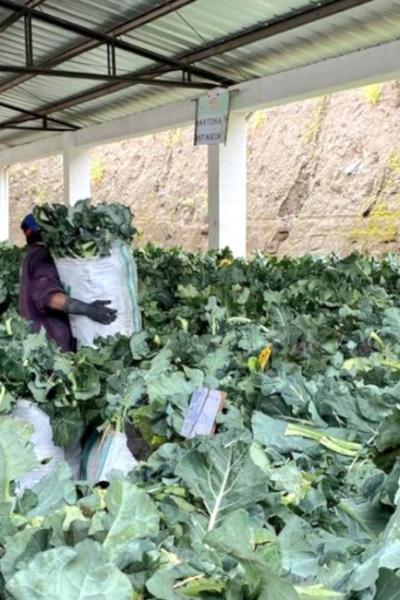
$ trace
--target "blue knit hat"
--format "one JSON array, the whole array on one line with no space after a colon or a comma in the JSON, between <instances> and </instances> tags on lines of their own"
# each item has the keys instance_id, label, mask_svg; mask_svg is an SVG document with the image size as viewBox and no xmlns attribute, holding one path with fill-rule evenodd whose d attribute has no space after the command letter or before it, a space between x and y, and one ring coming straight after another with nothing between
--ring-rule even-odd
<instances>
[{"instance_id":1,"label":"blue knit hat","mask_svg":"<svg viewBox=\"0 0 400 600\"><path fill-rule=\"evenodd\" d=\"M33 215L34 214L28 214L23 220L21 224L21 228L24 232L28 237L31 233L35 233L40 231L40 226Z\"/></svg>"}]
</instances>

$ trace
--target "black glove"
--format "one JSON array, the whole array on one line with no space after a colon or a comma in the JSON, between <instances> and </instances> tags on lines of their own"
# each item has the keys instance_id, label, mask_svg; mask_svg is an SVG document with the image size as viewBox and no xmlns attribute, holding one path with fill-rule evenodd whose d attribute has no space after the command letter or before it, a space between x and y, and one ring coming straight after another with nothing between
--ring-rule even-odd
<instances>
[{"instance_id":1,"label":"black glove","mask_svg":"<svg viewBox=\"0 0 400 600\"><path fill-rule=\"evenodd\" d=\"M117 311L107 306L111 302L108 300L104 301L100 300L91 303L87 303L77 300L69 298L66 305L65 310L68 314L84 315L94 321L104 325L108 325L115 321L117 315Z\"/></svg>"}]
</instances>

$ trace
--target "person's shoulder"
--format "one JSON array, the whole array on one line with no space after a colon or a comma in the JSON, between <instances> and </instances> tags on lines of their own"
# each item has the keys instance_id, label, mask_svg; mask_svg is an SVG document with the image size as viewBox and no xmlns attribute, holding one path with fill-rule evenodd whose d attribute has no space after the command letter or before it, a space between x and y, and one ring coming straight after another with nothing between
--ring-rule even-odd
<instances>
[{"instance_id":1,"label":"person's shoulder","mask_svg":"<svg viewBox=\"0 0 400 600\"><path fill-rule=\"evenodd\" d=\"M52 262L52 258L48 248L43 244L34 244L31 246L29 246L26 254L25 259L29 264L41 263L47 261Z\"/></svg>"},{"instance_id":2,"label":"person's shoulder","mask_svg":"<svg viewBox=\"0 0 400 600\"><path fill-rule=\"evenodd\" d=\"M40 242L41 243L35 243L28 247L28 253L34 255L46 255L51 256L48 248L45 244Z\"/></svg>"}]
</instances>

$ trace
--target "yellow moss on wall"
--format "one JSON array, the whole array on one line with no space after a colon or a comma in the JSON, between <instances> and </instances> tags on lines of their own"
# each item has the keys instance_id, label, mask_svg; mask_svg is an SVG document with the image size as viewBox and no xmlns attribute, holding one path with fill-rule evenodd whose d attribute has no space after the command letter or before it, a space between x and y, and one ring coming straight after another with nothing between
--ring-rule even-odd
<instances>
[{"instance_id":1,"label":"yellow moss on wall","mask_svg":"<svg viewBox=\"0 0 400 600\"><path fill-rule=\"evenodd\" d=\"M264 110L260 110L255 112L249 117L248 125L249 123L249 128L252 132L256 131L260 128L266 123L267 119L267 112Z\"/></svg>"},{"instance_id":2,"label":"yellow moss on wall","mask_svg":"<svg viewBox=\"0 0 400 600\"><path fill-rule=\"evenodd\" d=\"M400 173L400 151L398 150L393 150L390 154L389 156L388 163L389 168L391 171Z\"/></svg>"},{"instance_id":3,"label":"yellow moss on wall","mask_svg":"<svg viewBox=\"0 0 400 600\"><path fill-rule=\"evenodd\" d=\"M400 209L396 210L390 210L384 202L379 201L371 213L365 226L358 228L354 228L351 232L352 239L359 242L371 243L382 242L392 242L397 241L398 235L398 225L400 217ZM400 205L400 195L397 200Z\"/></svg>"},{"instance_id":4,"label":"yellow moss on wall","mask_svg":"<svg viewBox=\"0 0 400 600\"><path fill-rule=\"evenodd\" d=\"M317 105L314 110L313 116L311 121L307 127L304 134L304 142L307 144L311 144L317 141L323 124L327 106L328 96L322 96L319 100Z\"/></svg>"},{"instance_id":5,"label":"yellow moss on wall","mask_svg":"<svg viewBox=\"0 0 400 600\"><path fill-rule=\"evenodd\" d=\"M382 86L379 84L372 84L363 88L363 96L367 103L374 106L379 104L382 98Z\"/></svg>"},{"instance_id":6,"label":"yellow moss on wall","mask_svg":"<svg viewBox=\"0 0 400 600\"><path fill-rule=\"evenodd\" d=\"M103 180L106 174L106 169L104 164L100 157L95 155L91 160L91 182L94 186L100 184Z\"/></svg>"},{"instance_id":7,"label":"yellow moss on wall","mask_svg":"<svg viewBox=\"0 0 400 600\"><path fill-rule=\"evenodd\" d=\"M166 134L163 134L162 141L163 145L167 148L172 148L179 145L182 145L183 141L183 133L181 128L176 129L168 131Z\"/></svg>"}]
</instances>

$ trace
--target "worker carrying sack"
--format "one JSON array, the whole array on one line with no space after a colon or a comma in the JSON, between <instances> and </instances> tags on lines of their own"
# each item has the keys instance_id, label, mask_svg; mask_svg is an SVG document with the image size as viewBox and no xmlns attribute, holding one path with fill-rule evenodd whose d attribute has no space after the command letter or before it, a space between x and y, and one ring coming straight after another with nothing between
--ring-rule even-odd
<instances>
[{"instance_id":1,"label":"worker carrying sack","mask_svg":"<svg viewBox=\"0 0 400 600\"><path fill-rule=\"evenodd\" d=\"M109 325L104 325L93 321L86 316L76 315L70 315L70 322L73 335L77 340L79 346L92 346L96 337L106 337L118 334L129 336L141 330L141 317L138 302L138 282L136 265L131 251L128 245L122 242L115 242L112 247L110 255L105 257L81 258L55 258L55 263L61 280L68 295L73 298L89 303L99 300L110 300L110 307L117 311L117 319Z\"/></svg>"},{"instance_id":2,"label":"worker carrying sack","mask_svg":"<svg viewBox=\"0 0 400 600\"><path fill-rule=\"evenodd\" d=\"M82 315L70 315L72 333L80 346L92 346L96 337L105 337L121 334L128 337L141 330L141 319L138 304L138 290L136 266L131 249L131 244L136 231L133 224L133 216L129 207L116 203L103 203L92 205L89 199L79 201L71 207L61 204L45 204L35 207L33 214L40 228L42 240L50 250L66 292L72 298L89 304L98 301L108 301L117 314L117 319L109 325L100 324Z\"/></svg>"}]
</instances>

